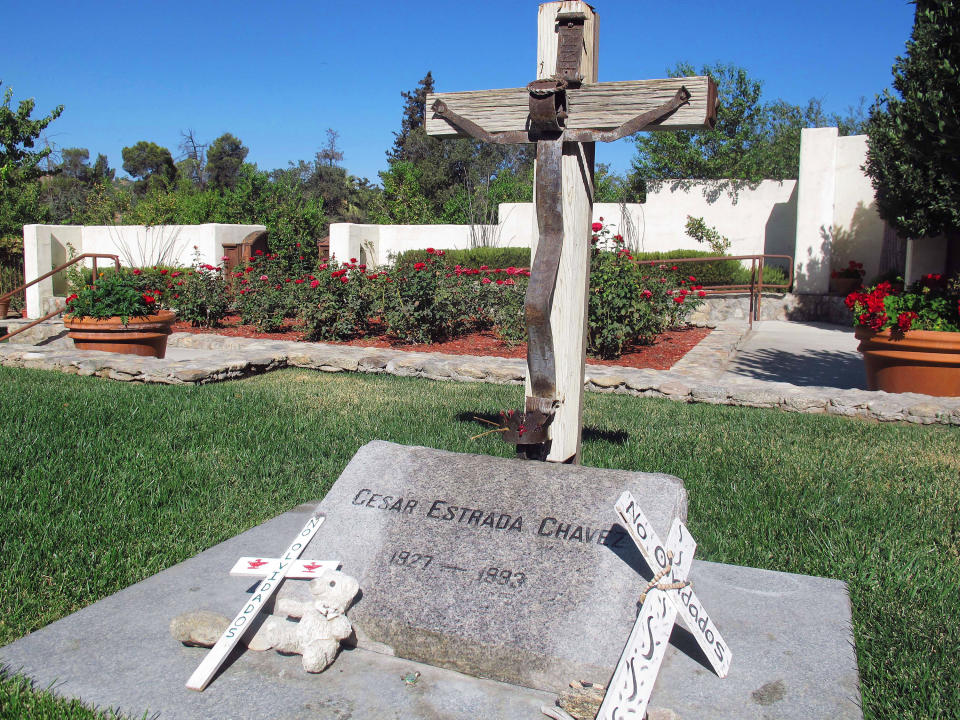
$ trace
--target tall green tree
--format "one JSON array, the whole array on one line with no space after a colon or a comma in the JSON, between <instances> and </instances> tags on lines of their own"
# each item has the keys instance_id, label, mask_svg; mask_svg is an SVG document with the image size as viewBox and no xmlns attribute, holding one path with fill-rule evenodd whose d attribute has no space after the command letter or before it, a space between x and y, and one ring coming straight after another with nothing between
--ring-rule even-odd
<instances>
[{"instance_id":1,"label":"tall green tree","mask_svg":"<svg viewBox=\"0 0 960 720\"><path fill-rule=\"evenodd\" d=\"M400 133L395 133L395 143L387 153L391 168L380 176L385 194L377 214L382 222L400 223L411 217L421 218L420 222L451 223L487 225L496 213L497 198L503 196L505 187L511 190L506 193L512 201L528 201L532 199L532 168L534 153L532 145L505 145L487 144L468 138L439 139L425 133L426 94L434 91L434 77L429 71L413 91L400 93L404 101L402 112ZM412 208L406 208L395 200L402 196Z\"/></svg>"},{"instance_id":2,"label":"tall green tree","mask_svg":"<svg viewBox=\"0 0 960 720\"><path fill-rule=\"evenodd\" d=\"M713 130L638 133L635 140L637 153L633 161L631 183L634 187L646 184L655 189L667 180L676 188L689 187L689 180L713 180L707 192L715 196L725 190L734 195L741 186L755 184L764 179L780 180L798 177L801 130L806 127L838 126L842 134L851 134L862 130L863 122L854 111L847 117L825 114L819 101L811 100L804 108L779 100L768 102L763 101L762 82L752 77L744 68L728 64L706 65L697 70L690 64L682 63L667 72L672 78L708 74L718 86L717 122Z\"/></svg>"},{"instance_id":3,"label":"tall green tree","mask_svg":"<svg viewBox=\"0 0 960 720\"><path fill-rule=\"evenodd\" d=\"M135 145L122 148L123 169L133 177L140 179L136 186L139 192L144 193L157 187L170 187L176 179L177 171L169 149L147 141L139 141Z\"/></svg>"},{"instance_id":4,"label":"tall green tree","mask_svg":"<svg viewBox=\"0 0 960 720\"><path fill-rule=\"evenodd\" d=\"M4 91L0 111L0 237L19 236L22 232L22 225L46 220L46 212L40 201L40 189L38 180L44 172L39 164L50 155L52 149L48 147L40 150L34 150L37 140L46 127L63 113L63 105L56 106L48 115L35 119L31 117L35 106L35 99L20 100L16 111L11 106L14 91L8 86Z\"/></svg>"},{"instance_id":5,"label":"tall green tree","mask_svg":"<svg viewBox=\"0 0 960 720\"><path fill-rule=\"evenodd\" d=\"M233 188L236 184L240 175L240 169L249 151L238 138L230 133L225 133L213 141L207 151L206 172L211 186L218 189Z\"/></svg>"},{"instance_id":6,"label":"tall green tree","mask_svg":"<svg viewBox=\"0 0 960 720\"><path fill-rule=\"evenodd\" d=\"M871 108L866 170L872 179L880 215L892 225L901 236L917 238L945 234L952 240L953 256L948 261L954 270L960 262L957 246L960 242L960 4L954 0L916 0L915 21L905 55L897 58L893 68L893 93L886 91Z\"/></svg>"}]
</instances>

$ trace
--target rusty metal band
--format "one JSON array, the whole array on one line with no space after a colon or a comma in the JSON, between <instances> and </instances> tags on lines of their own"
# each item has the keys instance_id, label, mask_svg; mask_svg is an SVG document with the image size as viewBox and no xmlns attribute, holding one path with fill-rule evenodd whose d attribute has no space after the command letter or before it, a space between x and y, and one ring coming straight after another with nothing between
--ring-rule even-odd
<instances>
[{"instance_id":1,"label":"rusty metal band","mask_svg":"<svg viewBox=\"0 0 960 720\"><path fill-rule=\"evenodd\" d=\"M567 117L566 104L566 95L567 81L552 78L536 80L528 84L529 99L528 104L529 109L528 122L530 129L538 133L551 132L559 132L563 130L563 123Z\"/></svg>"},{"instance_id":2,"label":"rusty metal band","mask_svg":"<svg viewBox=\"0 0 960 720\"><path fill-rule=\"evenodd\" d=\"M609 131L589 130L565 130L563 140L570 142L611 142L636 133L648 126L664 119L674 112L681 106L689 101L691 96L686 87L682 86L671 100L647 112L630 119L617 128Z\"/></svg>"},{"instance_id":3,"label":"rusty metal band","mask_svg":"<svg viewBox=\"0 0 960 720\"><path fill-rule=\"evenodd\" d=\"M498 133L490 133L472 121L465 118L452 111L442 100L436 100L431 108L436 115L445 120L467 135L488 143L501 144L515 144L532 142L527 131L513 131Z\"/></svg>"},{"instance_id":4,"label":"rusty metal band","mask_svg":"<svg viewBox=\"0 0 960 720\"><path fill-rule=\"evenodd\" d=\"M585 13L564 13L558 17L557 30L558 38L556 72L557 76L576 86L580 84L583 78L580 65L583 52L583 44Z\"/></svg>"},{"instance_id":5,"label":"rusty metal band","mask_svg":"<svg viewBox=\"0 0 960 720\"><path fill-rule=\"evenodd\" d=\"M550 314L560 259L563 235L562 190L562 168L563 140L558 138L554 140L542 140L537 143L536 170L536 202L539 233L539 242L532 266L530 280L525 299L525 316L528 333L528 358L529 376L533 395L542 398L556 398L556 375L553 337L550 320Z\"/></svg>"}]
</instances>

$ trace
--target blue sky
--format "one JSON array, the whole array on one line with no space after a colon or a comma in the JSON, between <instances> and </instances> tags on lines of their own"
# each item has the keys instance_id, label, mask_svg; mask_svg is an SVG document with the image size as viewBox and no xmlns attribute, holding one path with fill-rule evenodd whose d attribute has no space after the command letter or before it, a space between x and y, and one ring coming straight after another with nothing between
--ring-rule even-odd
<instances>
[{"instance_id":1,"label":"blue sky","mask_svg":"<svg viewBox=\"0 0 960 720\"><path fill-rule=\"evenodd\" d=\"M440 92L523 86L535 77L537 2L492 0L481 3L313 2L116 1L31 3L8 1L2 15L9 29L0 48L0 82L14 88L14 102L34 96L39 114L64 103L66 112L48 128L48 139L60 147L88 147L93 158L101 151L119 169L122 148L144 139L169 147L177 158L181 130L192 129L203 142L232 131L250 148L248 160L265 169L287 166L288 161L309 160L325 142L327 127L337 130L349 172L376 181L401 120L401 91L410 90L431 69ZM903 0L769 0L661 2L612 0L594 3L600 18L600 81L663 77L676 62L739 64L764 83L764 97L804 105L811 97L821 98L827 111L841 113L890 86L892 65L910 35L914 6ZM635 151L629 140L598 146L597 159L625 172Z\"/></svg>"}]
</instances>

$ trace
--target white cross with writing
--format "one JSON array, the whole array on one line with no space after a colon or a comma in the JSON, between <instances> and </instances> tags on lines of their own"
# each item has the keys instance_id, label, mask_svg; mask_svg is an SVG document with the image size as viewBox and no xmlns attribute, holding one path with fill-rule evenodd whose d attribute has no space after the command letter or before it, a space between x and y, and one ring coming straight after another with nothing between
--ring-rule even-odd
<instances>
[{"instance_id":1,"label":"white cross with writing","mask_svg":"<svg viewBox=\"0 0 960 720\"><path fill-rule=\"evenodd\" d=\"M643 718L676 619L678 614L694 637L718 676L722 678L728 674L732 653L687 580L697 545L685 525L678 519L674 519L666 544L662 543L650 523L629 491L625 491L614 506L628 532L655 575L643 601L641 610L618 663L597 716L597 720L622 720L626 718ZM659 586L661 579L665 585L675 586L669 589Z\"/></svg>"},{"instance_id":2,"label":"white cross with writing","mask_svg":"<svg viewBox=\"0 0 960 720\"><path fill-rule=\"evenodd\" d=\"M281 558L277 559L242 558L230 573L244 575L251 574L265 578L256 587L252 597L243 607L185 684L188 689L203 691L232 649L251 626L253 621L264 605L273 595L286 577L310 577L324 565L340 567L338 561L325 561L321 563L311 563L297 562L296 571L307 574L294 575L295 568L294 563L314 536L325 519L324 513L314 512ZM244 572L235 573L239 565Z\"/></svg>"}]
</instances>

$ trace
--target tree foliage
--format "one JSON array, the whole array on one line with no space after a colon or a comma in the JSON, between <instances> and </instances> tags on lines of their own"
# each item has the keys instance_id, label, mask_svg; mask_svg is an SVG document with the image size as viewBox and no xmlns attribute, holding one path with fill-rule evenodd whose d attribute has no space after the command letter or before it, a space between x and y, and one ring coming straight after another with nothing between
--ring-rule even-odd
<instances>
[{"instance_id":1,"label":"tree foliage","mask_svg":"<svg viewBox=\"0 0 960 720\"><path fill-rule=\"evenodd\" d=\"M249 151L238 138L230 133L225 133L212 142L206 154L206 161L205 172L211 186L218 189L233 188L240 177L240 169Z\"/></svg>"},{"instance_id":2,"label":"tree foliage","mask_svg":"<svg viewBox=\"0 0 960 720\"><path fill-rule=\"evenodd\" d=\"M532 169L534 154L533 145L499 145L482 143L470 138L441 139L427 135L425 129L426 95L434 90L434 78L429 71L413 91L400 93L403 101L400 132L395 134L394 146L386 153L391 167L380 175L384 190L382 200L375 214L379 222L405 224L415 218L421 223L460 223L475 226L486 225L496 221L497 202L532 200Z\"/></svg>"},{"instance_id":3,"label":"tree foliage","mask_svg":"<svg viewBox=\"0 0 960 720\"><path fill-rule=\"evenodd\" d=\"M37 180L43 173L39 164L51 154L51 147L34 151L36 141L49 124L63 113L63 105L56 106L48 115L35 119L31 117L35 106L35 99L20 100L15 111L11 106L13 91L9 86L3 93L3 99L0 103L0 237L20 235L23 224L40 222L46 219L46 210L40 202L40 189Z\"/></svg>"},{"instance_id":4,"label":"tree foliage","mask_svg":"<svg viewBox=\"0 0 960 720\"><path fill-rule=\"evenodd\" d=\"M798 177L801 130L806 127L838 126L842 135L857 132L863 127L856 110L846 117L825 114L819 100L811 99L804 108L781 101L764 102L762 92L762 82L750 76L744 68L728 64L705 65L696 71L692 65L682 63L667 72L672 78L708 74L718 86L717 122L713 130L639 133L636 138L637 155L633 162L631 182L636 186L645 182L655 189L668 180L676 188L689 186L689 180L714 180L708 192L716 195L725 190L734 194L743 184L755 184L764 179L780 180Z\"/></svg>"},{"instance_id":5,"label":"tree foliage","mask_svg":"<svg viewBox=\"0 0 960 720\"><path fill-rule=\"evenodd\" d=\"M917 0L913 31L904 56L897 58L893 68L895 95L888 90L871 109L866 170L874 183L879 213L903 236L917 238L944 233L955 238L960 232L960 4L954 0Z\"/></svg>"},{"instance_id":6,"label":"tree foliage","mask_svg":"<svg viewBox=\"0 0 960 720\"><path fill-rule=\"evenodd\" d=\"M147 141L139 141L135 145L122 148L123 169L134 178L140 178L137 187L138 191L145 192L158 186L171 186L177 177L177 171L169 149Z\"/></svg>"}]
</instances>

